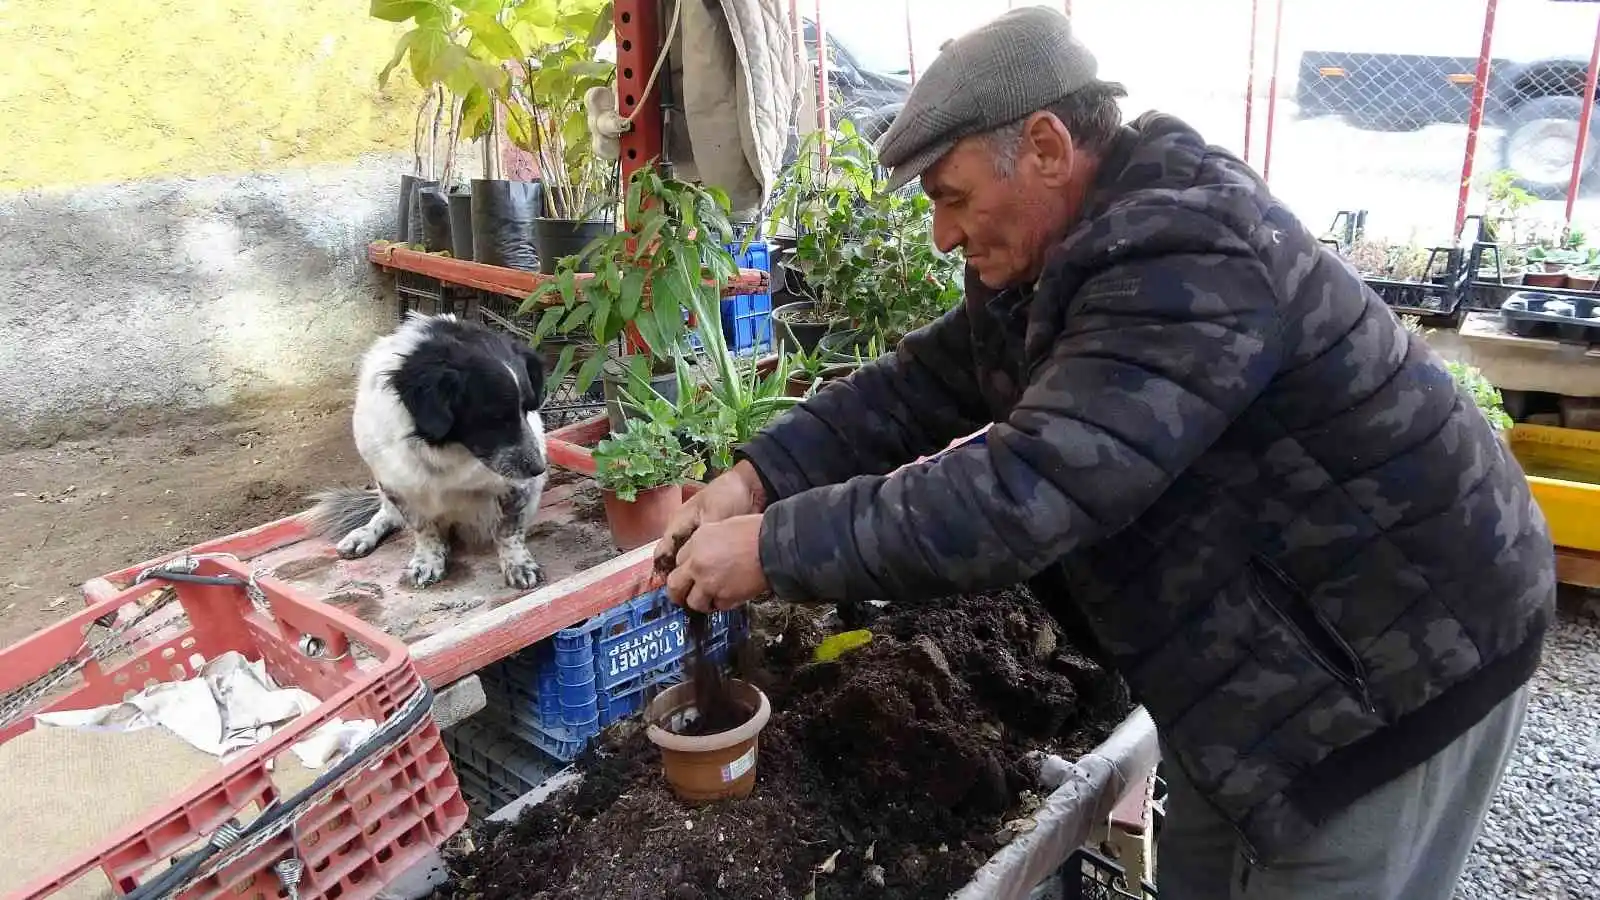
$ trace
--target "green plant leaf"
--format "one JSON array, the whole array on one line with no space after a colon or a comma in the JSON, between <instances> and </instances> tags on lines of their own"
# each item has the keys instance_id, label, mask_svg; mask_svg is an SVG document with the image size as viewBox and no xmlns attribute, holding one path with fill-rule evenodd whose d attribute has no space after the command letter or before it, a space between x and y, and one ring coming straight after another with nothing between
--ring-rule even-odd
<instances>
[{"instance_id":1,"label":"green plant leaf","mask_svg":"<svg viewBox=\"0 0 1600 900\"><path fill-rule=\"evenodd\" d=\"M581 364L576 377L574 389L576 393L580 395L586 392L598 376L606 360L603 348L598 350Z\"/></svg>"},{"instance_id":2,"label":"green plant leaf","mask_svg":"<svg viewBox=\"0 0 1600 900\"><path fill-rule=\"evenodd\" d=\"M567 344L562 350L552 371L550 379L552 383L558 383L565 378L572 366L577 348L575 344Z\"/></svg>"},{"instance_id":3,"label":"green plant leaf","mask_svg":"<svg viewBox=\"0 0 1600 900\"><path fill-rule=\"evenodd\" d=\"M381 71L378 77L378 83L380 87L385 87L393 71L403 60L408 52L418 30L414 29L405 33L397 42L393 55Z\"/></svg>"},{"instance_id":4,"label":"green plant leaf","mask_svg":"<svg viewBox=\"0 0 1600 900\"><path fill-rule=\"evenodd\" d=\"M616 311L623 320L631 322L638 316L641 305L643 288L646 280L647 270L639 266L632 266L624 273Z\"/></svg>"},{"instance_id":5,"label":"green plant leaf","mask_svg":"<svg viewBox=\"0 0 1600 900\"><path fill-rule=\"evenodd\" d=\"M464 17L463 24L472 32L473 36L501 60L522 60L525 56L523 50L509 30L492 15L481 13L470 13Z\"/></svg>"},{"instance_id":6,"label":"green plant leaf","mask_svg":"<svg viewBox=\"0 0 1600 900\"><path fill-rule=\"evenodd\" d=\"M419 85L427 87L437 82L436 74L440 59L453 45L441 27L436 26L422 26L415 30L411 43L409 57L410 67L414 78Z\"/></svg>"},{"instance_id":7,"label":"green plant leaf","mask_svg":"<svg viewBox=\"0 0 1600 900\"><path fill-rule=\"evenodd\" d=\"M614 24L613 3L605 2L595 12L595 21L586 38L587 45L591 48L597 48L610 37Z\"/></svg>"},{"instance_id":8,"label":"green plant leaf","mask_svg":"<svg viewBox=\"0 0 1600 900\"><path fill-rule=\"evenodd\" d=\"M421 16L425 17L431 13L437 16L442 16L442 11L430 0L369 0L369 15L380 20L399 23Z\"/></svg>"}]
</instances>

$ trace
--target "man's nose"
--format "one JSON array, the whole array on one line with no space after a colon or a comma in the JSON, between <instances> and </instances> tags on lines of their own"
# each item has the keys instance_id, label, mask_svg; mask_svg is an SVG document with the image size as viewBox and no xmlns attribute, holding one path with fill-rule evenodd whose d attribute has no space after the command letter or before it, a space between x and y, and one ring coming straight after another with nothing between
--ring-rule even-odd
<instances>
[{"instance_id":1,"label":"man's nose","mask_svg":"<svg viewBox=\"0 0 1600 900\"><path fill-rule=\"evenodd\" d=\"M937 249L942 253L948 254L963 246L967 236L948 212L942 212L936 205L933 212L932 233L933 241Z\"/></svg>"}]
</instances>

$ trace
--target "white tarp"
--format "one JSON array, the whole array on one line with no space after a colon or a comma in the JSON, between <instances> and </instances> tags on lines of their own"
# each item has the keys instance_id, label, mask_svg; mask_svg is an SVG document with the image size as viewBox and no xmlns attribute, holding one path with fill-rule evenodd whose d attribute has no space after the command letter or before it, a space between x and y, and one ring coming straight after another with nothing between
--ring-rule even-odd
<instances>
[{"instance_id":1,"label":"white tarp","mask_svg":"<svg viewBox=\"0 0 1600 900\"><path fill-rule=\"evenodd\" d=\"M1037 886L1051 876L1088 838L1094 827L1104 821L1127 791L1143 783L1154 770L1160 755L1154 724L1142 706L1130 715L1103 744L1077 761L1057 770L1063 781L1032 816L1037 826L1014 840L991 858L966 886L952 895L953 900L1027 900Z\"/></svg>"}]
</instances>

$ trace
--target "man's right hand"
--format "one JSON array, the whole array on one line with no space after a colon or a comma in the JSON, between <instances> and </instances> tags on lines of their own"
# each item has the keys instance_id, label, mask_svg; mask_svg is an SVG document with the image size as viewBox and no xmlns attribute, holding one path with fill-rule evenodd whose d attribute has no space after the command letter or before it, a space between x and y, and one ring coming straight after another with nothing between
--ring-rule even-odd
<instances>
[{"instance_id":1,"label":"man's right hand","mask_svg":"<svg viewBox=\"0 0 1600 900\"><path fill-rule=\"evenodd\" d=\"M675 513L656 547L654 562L656 571L663 574L671 572L676 564L677 552L699 526L739 516L760 513L766 508L767 500L759 475L749 461L741 460L730 469L710 482Z\"/></svg>"}]
</instances>

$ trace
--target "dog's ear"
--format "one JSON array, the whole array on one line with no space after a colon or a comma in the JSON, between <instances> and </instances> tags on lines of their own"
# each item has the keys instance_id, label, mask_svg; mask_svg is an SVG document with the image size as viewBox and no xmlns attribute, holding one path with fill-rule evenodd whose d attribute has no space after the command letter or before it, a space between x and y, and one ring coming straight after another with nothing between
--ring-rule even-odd
<instances>
[{"instance_id":1,"label":"dog's ear","mask_svg":"<svg viewBox=\"0 0 1600 900\"><path fill-rule=\"evenodd\" d=\"M526 344L518 344L518 353L522 358L533 394L536 408L542 407L545 399L545 388L546 380L545 369L546 361L543 354Z\"/></svg>"},{"instance_id":2,"label":"dog's ear","mask_svg":"<svg viewBox=\"0 0 1600 900\"><path fill-rule=\"evenodd\" d=\"M395 386L402 402L412 417L417 435L428 443L442 443L454 424L456 405L460 399L464 383L459 373L451 368L425 368L409 378L398 380Z\"/></svg>"}]
</instances>

